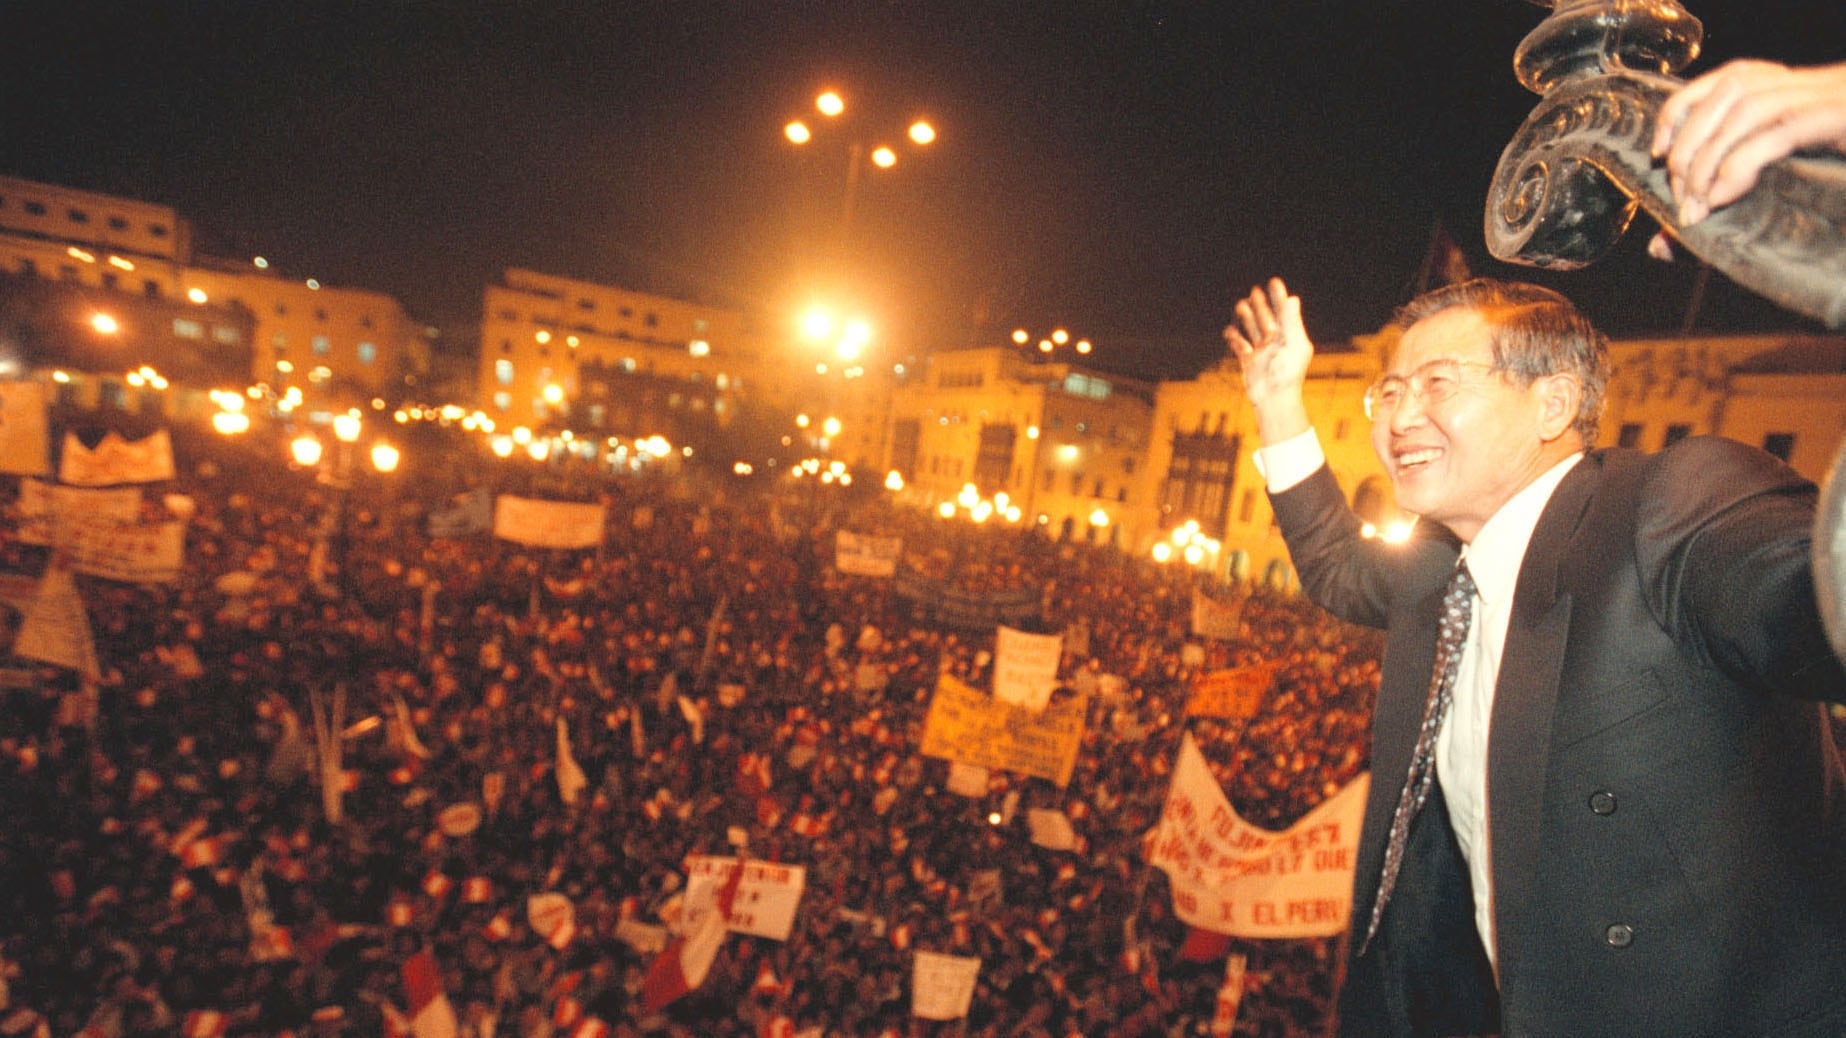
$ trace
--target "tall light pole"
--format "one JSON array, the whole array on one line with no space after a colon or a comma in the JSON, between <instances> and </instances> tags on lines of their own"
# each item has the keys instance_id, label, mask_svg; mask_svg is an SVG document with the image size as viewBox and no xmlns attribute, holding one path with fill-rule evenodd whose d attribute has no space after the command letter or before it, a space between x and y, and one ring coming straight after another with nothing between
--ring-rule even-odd
<instances>
[{"instance_id":1,"label":"tall light pole","mask_svg":"<svg viewBox=\"0 0 1846 1038\"><path fill-rule=\"evenodd\" d=\"M841 212L840 239L843 247L849 238L860 180L867 162L880 169L890 169L898 163L898 152L889 144L879 143L871 146L868 153L866 140L856 135L849 143L845 186ZM829 90L819 95L815 101L815 107L820 116L829 121L842 119L848 109L840 93ZM938 134L932 124L924 119L914 118L904 133L912 145L920 147L934 143ZM805 121L796 118L785 125L784 136L796 146L807 145L815 139L815 130Z\"/></svg>"}]
</instances>

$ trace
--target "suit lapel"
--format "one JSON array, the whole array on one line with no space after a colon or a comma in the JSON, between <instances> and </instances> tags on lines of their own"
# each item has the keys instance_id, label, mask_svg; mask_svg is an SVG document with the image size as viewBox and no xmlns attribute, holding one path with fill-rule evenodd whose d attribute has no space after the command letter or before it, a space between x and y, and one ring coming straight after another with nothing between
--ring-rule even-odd
<instances>
[{"instance_id":1,"label":"suit lapel","mask_svg":"<svg viewBox=\"0 0 1846 1038\"><path fill-rule=\"evenodd\" d=\"M1536 870L1552 726L1569 634L1573 600L1561 587L1561 568L1570 560L1569 543L1576 534L1602 475L1602 457L1592 452L1563 479L1541 515L1521 564L1497 681L1489 734L1488 795L1497 963L1503 986L1516 975L1519 940L1509 938L1524 931Z\"/></svg>"}]
</instances>

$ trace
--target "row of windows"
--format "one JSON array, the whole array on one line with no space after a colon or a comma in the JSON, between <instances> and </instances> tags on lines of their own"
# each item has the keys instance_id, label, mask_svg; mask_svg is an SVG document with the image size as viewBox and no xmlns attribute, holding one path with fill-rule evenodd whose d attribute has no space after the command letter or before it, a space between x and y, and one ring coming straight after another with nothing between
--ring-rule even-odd
<instances>
[{"instance_id":1,"label":"row of windows","mask_svg":"<svg viewBox=\"0 0 1846 1038\"><path fill-rule=\"evenodd\" d=\"M47 216L49 210L45 203L35 200L15 200L17 207L30 216ZM72 224L87 225L91 218L88 211L72 207L66 210L66 219ZM123 231L129 230L129 221L124 217L113 215L106 217L105 221L110 230ZM148 232L156 237L164 237L170 233L169 226L159 223L150 223L147 227ZM0 210L8 207L8 200L0 196Z\"/></svg>"},{"instance_id":2,"label":"row of windows","mask_svg":"<svg viewBox=\"0 0 1846 1038\"><path fill-rule=\"evenodd\" d=\"M176 318L173 323L174 336L196 340L203 340L206 336L206 327L202 322L186 318ZM237 328L225 325L214 325L210 328L212 341L226 345L235 345L241 341L241 334Z\"/></svg>"},{"instance_id":3,"label":"row of windows","mask_svg":"<svg viewBox=\"0 0 1846 1038\"><path fill-rule=\"evenodd\" d=\"M556 329L562 322L554 316L534 315L531 319L531 323L540 327ZM516 309L504 308L495 314L499 320L511 323L518 323L522 317ZM650 328L658 327L660 320L658 313L650 311L642 315L643 325ZM632 307L624 305L618 309L618 316L625 320L633 319L636 313ZM698 318L693 321L695 332L703 333L708 329L708 321ZM597 308L592 300L578 300L580 310L593 311ZM573 330L595 334L597 329L592 326L579 324Z\"/></svg>"},{"instance_id":4,"label":"row of windows","mask_svg":"<svg viewBox=\"0 0 1846 1038\"><path fill-rule=\"evenodd\" d=\"M376 361L378 352L376 344L370 341L360 341L355 348L355 355L361 363L369 365ZM323 335L314 335L310 341L310 349L315 356L326 356L332 352L332 343L330 337ZM290 344L287 334L282 332L276 332L271 339L272 348L278 357L286 353Z\"/></svg>"},{"instance_id":5,"label":"row of windows","mask_svg":"<svg viewBox=\"0 0 1846 1038\"><path fill-rule=\"evenodd\" d=\"M1761 446L1764 451L1787 463L1792 458L1797 434L1789 432L1772 432L1764 435ZM1641 448L1644 428L1643 423L1623 423L1618 433L1617 445L1624 448ZM1669 447L1692 434L1692 426L1688 423L1673 423L1666 426L1662 439L1661 448Z\"/></svg>"}]
</instances>

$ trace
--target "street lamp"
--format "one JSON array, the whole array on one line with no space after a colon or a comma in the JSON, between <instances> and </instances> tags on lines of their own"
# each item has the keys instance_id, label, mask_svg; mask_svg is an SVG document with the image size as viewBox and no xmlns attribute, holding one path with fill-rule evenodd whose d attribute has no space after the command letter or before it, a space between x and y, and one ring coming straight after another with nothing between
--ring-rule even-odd
<instances>
[{"instance_id":1,"label":"street lamp","mask_svg":"<svg viewBox=\"0 0 1846 1038\"><path fill-rule=\"evenodd\" d=\"M1079 355L1089 355L1093 349L1093 344L1086 338L1079 338L1072 342L1070 334L1064 327L1054 328L1048 335L1039 338L1036 347L1038 353L1049 356L1057 349L1070 345ZM1018 328L1011 333L1011 341L1022 348L1031 343L1033 335L1024 328Z\"/></svg>"},{"instance_id":2,"label":"street lamp","mask_svg":"<svg viewBox=\"0 0 1846 1038\"><path fill-rule=\"evenodd\" d=\"M840 238L843 244L846 240L852 223L859 180L867 155L865 142L856 137L849 143L847 176L843 201ZM829 120L840 119L848 108L840 93L829 90L816 97L815 106L822 117ZM933 125L922 118L912 120L905 134L913 146L923 147L934 143L938 135ZM783 130L786 139L796 146L805 146L815 139L815 130L802 119L788 121ZM869 157L871 163L882 170L892 168L898 161L898 152L888 144L878 144L872 148Z\"/></svg>"}]
</instances>

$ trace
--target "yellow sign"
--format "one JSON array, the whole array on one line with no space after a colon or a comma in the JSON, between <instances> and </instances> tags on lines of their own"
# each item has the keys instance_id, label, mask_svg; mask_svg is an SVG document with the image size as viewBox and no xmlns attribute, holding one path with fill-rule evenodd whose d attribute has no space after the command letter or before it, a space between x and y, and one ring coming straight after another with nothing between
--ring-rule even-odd
<instances>
[{"instance_id":1,"label":"yellow sign","mask_svg":"<svg viewBox=\"0 0 1846 1038\"><path fill-rule=\"evenodd\" d=\"M1187 715L1229 719L1247 719L1257 712L1273 684L1277 666L1272 662L1210 672L1195 679L1187 706Z\"/></svg>"},{"instance_id":2,"label":"yellow sign","mask_svg":"<svg viewBox=\"0 0 1846 1038\"><path fill-rule=\"evenodd\" d=\"M1062 786L1068 783L1081 742L1088 705L1086 696L1039 711L1004 703L945 674L940 677L925 722L921 751L924 755L1046 778Z\"/></svg>"}]
</instances>

